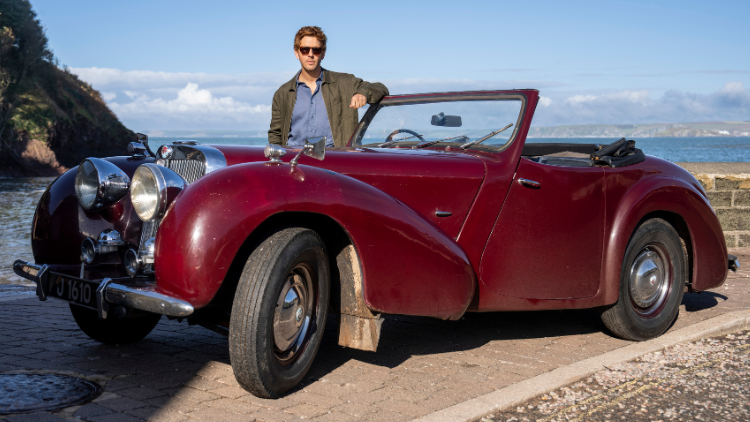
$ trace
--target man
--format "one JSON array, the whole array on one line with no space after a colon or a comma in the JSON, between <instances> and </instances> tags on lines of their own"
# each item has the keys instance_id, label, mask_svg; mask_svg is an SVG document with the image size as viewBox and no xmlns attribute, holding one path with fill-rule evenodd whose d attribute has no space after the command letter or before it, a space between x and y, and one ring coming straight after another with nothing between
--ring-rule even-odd
<instances>
[{"instance_id":1,"label":"man","mask_svg":"<svg viewBox=\"0 0 750 422\"><path fill-rule=\"evenodd\" d=\"M327 136L326 146L345 146L358 123L358 109L368 103L376 103L388 94L388 90L382 83L368 83L350 74L333 72L322 68L321 63L325 56L327 38L321 29L315 26L307 26L300 29L295 36L294 45L295 55L300 62L301 69L294 78L280 87L273 96L271 125L268 133L269 143L292 146L302 146L307 138Z\"/></svg>"}]
</instances>

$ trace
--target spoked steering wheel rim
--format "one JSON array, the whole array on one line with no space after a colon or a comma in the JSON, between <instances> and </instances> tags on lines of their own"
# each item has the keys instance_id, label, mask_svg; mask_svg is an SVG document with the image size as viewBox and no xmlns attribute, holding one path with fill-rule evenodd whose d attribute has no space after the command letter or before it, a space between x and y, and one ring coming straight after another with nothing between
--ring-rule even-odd
<instances>
[{"instance_id":1,"label":"spoked steering wheel rim","mask_svg":"<svg viewBox=\"0 0 750 422\"><path fill-rule=\"evenodd\" d=\"M396 129L386 138L385 143L389 143L393 140L393 136L398 134L401 133L407 133L415 136L423 142L425 142L425 139L415 131L408 129Z\"/></svg>"}]
</instances>

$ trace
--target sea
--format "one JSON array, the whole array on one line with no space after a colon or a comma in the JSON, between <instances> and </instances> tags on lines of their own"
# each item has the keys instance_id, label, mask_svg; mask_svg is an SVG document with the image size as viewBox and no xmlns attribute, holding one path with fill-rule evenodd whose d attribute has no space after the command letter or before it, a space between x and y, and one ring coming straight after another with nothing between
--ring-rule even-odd
<instances>
[{"instance_id":1,"label":"sea","mask_svg":"<svg viewBox=\"0 0 750 422\"><path fill-rule=\"evenodd\" d=\"M17 259L33 261L30 245L30 233L31 221L37 204L42 194L54 178L0 178L0 301L21 295L30 294L30 283L15 275L12 270L12 263ZM660 137L658 138L635 138L637 148L642 149L646 154L662 158L674 162L750 162L750 137ZM267 145L267 138L234 138L195 138L200 144L227 145ZM531 138L526 142L540 142L608 144L617 140L613 138ZM160 145L184 138L151 137L149 143L155 149Z\"/></svg>"},{"instance_id":2,"label":"sea","mask_svg":"<svg viewBox=\"0 0 750 422\"><path fill-rule=\"evenodd\" d=\"M633 138L636 142L636 147L642 149L645 154L654 156L674 162L750 162L750 137L660 137L656 138ZM267 145L267 137L225 137L207 138L192 138L201 144L222 145ZM562 143L609 144L617 140L617 138L588 138L528 138L526 142L545 143ZM189 140L185 138L167 137L150 137L149 142L153 149L163 144L178 140Z\"/></svg>"}]
</instances>

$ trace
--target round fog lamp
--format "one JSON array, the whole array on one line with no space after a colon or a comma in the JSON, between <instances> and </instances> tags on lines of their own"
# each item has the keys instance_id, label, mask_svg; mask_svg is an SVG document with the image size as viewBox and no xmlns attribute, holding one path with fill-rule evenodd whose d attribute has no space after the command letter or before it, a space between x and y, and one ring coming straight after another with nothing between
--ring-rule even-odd
<instances>
[{"instance_id":1,"label":"round fog lamp","mask_svg":"<svg viewBox=\"0 0 750 422\"><path fill-rule=\"evenodd\" d=\"M96 256L96 246L93 241L93 240L89 238L85 238L82 242L81 247L81 253L80 258L81 262L87 264L91 264L94 260Z\"/></svg>"}]
</instances>

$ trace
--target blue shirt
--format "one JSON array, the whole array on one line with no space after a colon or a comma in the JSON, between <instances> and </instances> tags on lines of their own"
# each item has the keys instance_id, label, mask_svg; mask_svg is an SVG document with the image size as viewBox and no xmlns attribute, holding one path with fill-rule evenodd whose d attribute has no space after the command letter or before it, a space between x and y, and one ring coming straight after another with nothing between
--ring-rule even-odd
<instances>
[{"instance_id":1,"label":"blue shirt","mask_svg":"<svg viewBox=\"0 0 750 422\"><path fill-rule=\"evenodd\" d=\"M326 107L321 91L323 79L323 70L316 81L316 88L314 92L304 83L299 81L299 72L297 75L297 80L296 99L291 120L291 127L287 143L288 146L304 146L306 138L310 138L323 136L327 137L326 142L326 147L332 147L334 143L329 121Z\"/></svg>"}]
</instances>

